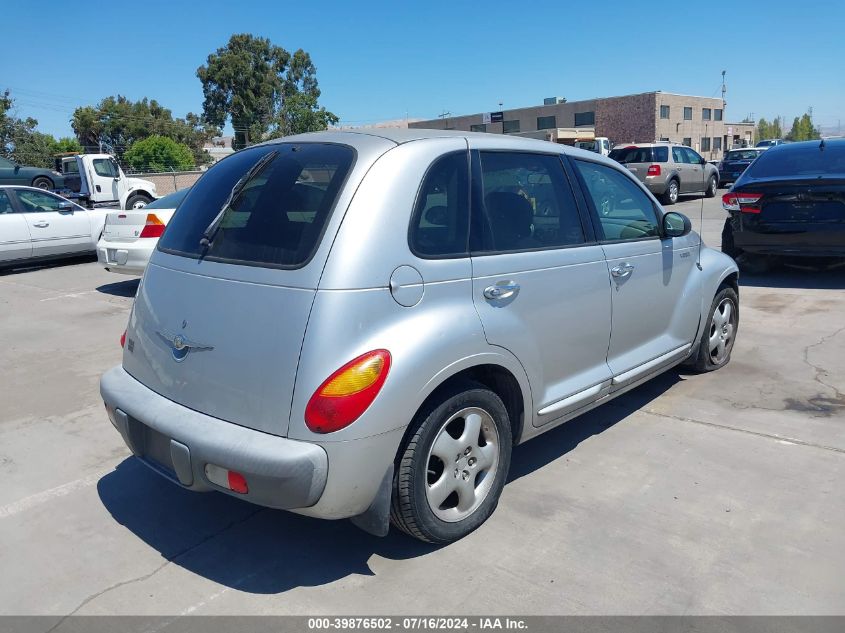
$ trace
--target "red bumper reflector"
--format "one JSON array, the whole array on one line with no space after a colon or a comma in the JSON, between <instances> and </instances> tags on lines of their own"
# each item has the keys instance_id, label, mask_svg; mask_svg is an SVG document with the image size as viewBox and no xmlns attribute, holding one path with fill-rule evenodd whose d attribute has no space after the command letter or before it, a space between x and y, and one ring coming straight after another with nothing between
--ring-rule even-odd
<instances>
[{"instance_id":1,"label":"red bumper reflector","mask_svg":"<svg viewBox=\"0 0 845 633\"><path fill-rule=\"evenodd\" d=\"M248 494L248 486L245 477L241 474L234 471L228 471L228 486L231 490L240 494Z\"/></svg>"}]
</instances>

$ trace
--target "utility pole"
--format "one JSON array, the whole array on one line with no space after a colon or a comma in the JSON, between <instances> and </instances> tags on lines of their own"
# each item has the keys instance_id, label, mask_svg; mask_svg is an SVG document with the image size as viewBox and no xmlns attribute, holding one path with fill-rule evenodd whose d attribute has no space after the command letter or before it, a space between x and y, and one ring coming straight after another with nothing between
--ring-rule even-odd
<instances>
[{"instance_id":1,"label":"utility pole","mask_svg":"<svg viewBox=\"0 0 845 633\"><path fill-rule=\"evenodd\" d=\"M448 125L448 121L447 120L450 115L451 117L451 112L448 111L444 108L443 112L437 116L444 122L444 129L446 129Z\"/></svg>"}]
</instances>

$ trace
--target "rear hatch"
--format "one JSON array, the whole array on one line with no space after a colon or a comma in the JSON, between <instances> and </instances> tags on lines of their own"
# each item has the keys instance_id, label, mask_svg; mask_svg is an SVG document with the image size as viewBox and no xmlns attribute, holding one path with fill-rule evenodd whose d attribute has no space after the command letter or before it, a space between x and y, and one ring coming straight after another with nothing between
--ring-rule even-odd
<instances>
[{"instance_id":1,"label":"rear hatch","mask_svg":"<svg viewBox=\"0 0 845 633\"><path fill-rule=\"evenodd\" d=\"M722 179L737 179L745 170L757 157L759 153L751 150L745 151L738 151L734 150L727 153L719 168Z\"/></svg>"},{"instance_id":2,"label":"rear hatch","mask_svg":"<svg viewBox=\"0 0 845 633\"><path fill-rule=\"evenodd\" d=\"M650 176L661 175L660 163L666 163L668 159L668 146L649 146L645 147L627 146L628 147L614 148L608 156L623 165L643 182ZM649 174L649 167L656 166Z\"/></svg>"},{"instance_id":3,"label":"rear hatch","mask_svg":"<svg viewBox=\"0 0 845 633\"><path fill-rule=\"evenodd\" d=\"M190 191L161 238L140 287L128 329L123 362L126 371L155 392L190 408L233 423L278 435L286 435L299 354L311 308L331 238L324 237L335 207L347 206L350 195L345 184L354 160L354 150L344 145L312 143L282 144L253 147L237 153L214 166Z\"/></svg>"}]
</instances>

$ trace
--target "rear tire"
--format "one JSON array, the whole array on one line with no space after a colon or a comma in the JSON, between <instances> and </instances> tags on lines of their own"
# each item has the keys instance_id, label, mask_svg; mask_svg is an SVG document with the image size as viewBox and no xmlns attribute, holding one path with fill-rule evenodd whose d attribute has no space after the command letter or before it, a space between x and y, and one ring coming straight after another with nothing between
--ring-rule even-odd
<instances>
[{"instance_id":1,"label":"rear tire","mask_svg":"<svg viewBox=\"0 0 845 633\"><path fill-rule=\"evenodd\" d=\"M418 413L411 427L408 438L398 454L391 501L391 522L407 534L425 542L443 544L458 540L478 528L495 510L509 470L512 444L511 428L507 411L499 396L481 384L467 381L444 393L442 397Z\"/></svg>"},{"instance_id":2,"label":"rear tire","mask_svg":"<svg viewBox=\"0 0 845 633\"><path fill-rule=\"evenodd\" d=\"M35 178L32 182L32 186L40 189L47 190L51 190L54 186L52 181L48 178L43 176Z\"/></svg>"},{"instance_id":3,"label":"rear tire","mask_svg":"<svg viewBox=\"0 0 845 633\"><path fill-rule=\"evenodd\" d=\"M721 251L734 259L736 259L743 251L735 246L734 239L734 230L732 222L732 218L728 217L725 221L723 228L721 239Z\"/></svg>"},{"instance_id":4,"label":"rear tire","mask_svg":"<svg viewBox=\"0 0 845 633\"><path fill-rule=\"evenodd\" d=\"M139 209L145 207L153 199L146 195L141 193L137 193L132 195L127 199L125 208L126 210Z\"/></svg>"},{"instance_id":5,"label":"rear tire","mask_svg":"<svg viewBox=\"0 0 845 633\"><path fill-rule=\"evenodd\" d=\"M661 197L662 203L667 206L674 204L677 202L679 194L679 186L678 181L673 178L667 185L667 189Z\"/></svg>"},{"instance_id":6,"label":"rear tire","mask_svg":"<svg viewBox=\"0 0 845 633\"><path fill-rule=\"evenodd\" d=\"M701 334L695 353L691 356L688 362L697 372L707 372L716 370L724 366L729 362L738 329L739 319L739 300L736 291L731 287L722 287L716 294L711 305L707 323Z\"/></svg>"},{"instance_id":7,"label":"rear tire","mask_svg":"<svg viewBox=\"0 0 845 633\"><path fill-rule=\"evenodd\" d=\"M715 176L711 176L709 181L708 186L705 192L705 197L710 198L715 197L718 187L718 178Z\"/></svg>"}]
</instances>

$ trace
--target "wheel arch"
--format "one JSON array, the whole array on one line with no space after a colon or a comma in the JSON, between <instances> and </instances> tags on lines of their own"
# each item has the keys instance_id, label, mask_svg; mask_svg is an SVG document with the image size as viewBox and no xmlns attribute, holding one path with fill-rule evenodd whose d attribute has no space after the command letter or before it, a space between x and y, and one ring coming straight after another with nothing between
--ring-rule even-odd
<instances>
[{"instance_id":1,"label":"wheel arch","mask_svg":"<svg viewBox=\"0 0 845 633\"><path fill-rule=\"evenodd\" d=\"M43 179L48 181L50 184L50 190L55 189L55 181L51 177L44 174L37 174L31 179L30 186L36 187L35 183L39 180Z\"/></svg>"},{"instance_id":2,"label":"wheel arch","mask_svg":"<svg viewBox=\"0 0 845 633\"><path fill-rule=\"evenodd\" d=\"M156 196L149 191L140 187L139 189L134 189L130 191L125 192L121 197L120 202L120 207L122 210L126 210L126 206L129 199L133 196L140 194L146 196L151 201L156 199Z\"/></svg>"}]
</instances>

